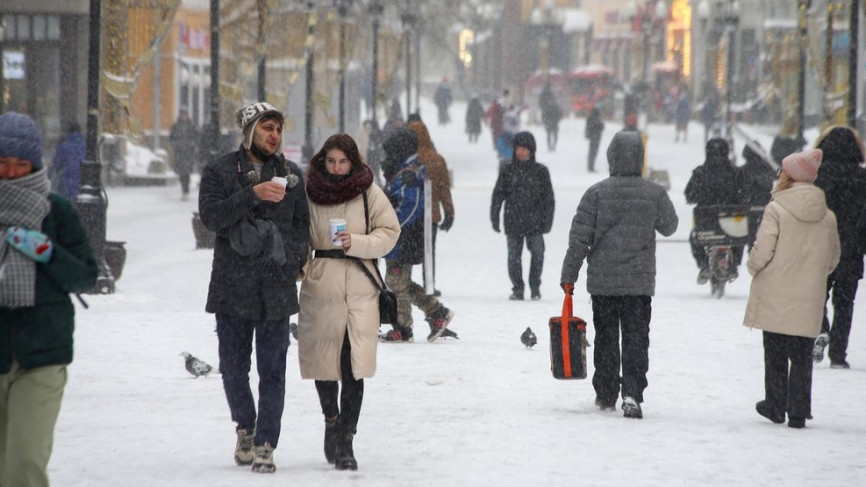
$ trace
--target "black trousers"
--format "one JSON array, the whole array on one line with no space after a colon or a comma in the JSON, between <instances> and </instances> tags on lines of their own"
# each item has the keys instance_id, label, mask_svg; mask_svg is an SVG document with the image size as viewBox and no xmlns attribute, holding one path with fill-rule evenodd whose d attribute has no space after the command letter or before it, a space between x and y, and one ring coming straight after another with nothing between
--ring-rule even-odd
<instances>
[{"instance_id":1,"label":"black trousers","mask_svg":"<svg viewBox=\"0 0 866 487\"><path fill-rule=\"evenodd\" d=\"M822 333L829 333L829 342L828 355L832 363L840 363L846 361L847 355L847 350L853 315L854 301L858 287L858 279L851 277L837 277L834 272L828 277L827 286L827 300L831 299L830 294L832 289L832 302L834 313L832 325L827 317L827 308L825 303L824 317L822 324Z\"/></svg>"},{"instance_id":2,"label":"black trousers","mask_svg":"<svg viewBox=\"0 0 866 487\"><path fill-rule=\"evenodd\" d=\"M355 379L351 367L351 348L347 330L341 351L340 362L343 389L339 392L339 383L335 381L324 381L316 380L315 384L323 414L327 419L339 416L341 425L348 431L354 433L357 429L364 393L364 379ZM339 406L338 403L338 392L339 394Z\"/></svg>"},{"instance_id":3,"label":"black trousers","mask_svg":"<svg viewBox=\"0 0 866 487\"><path fill-rule=\"evenodd\" d=\"M802 418L811 418L811 399L812 371L813 363L812 358L813 338L793 336L764 331L763 336L765 375L765 400L774 411L787 413L789 417Z\"/></svg>"},{"instance_id":4,"label":"black trousers","mask_svg":"<svg viewBox=\"0 0 866 487\"><path fill-rule=\"evenodd\" d=\"M599 149L600 141L600 136L590 138L589 150L587 162L587 168L589 172L595 172L595 163Z\"/></svg>"},{"instance_id":5,"label":"black trousers","mask_svg":"<svg viewBox=\"0 0 866 487\"><path fill-rule=\"evenodd\" d=\"M649 327L651 316L651 296L610 296L592 295L593 322L595 333L593 357L594 371L592 381L597 397L606 403L614 403L621 389L622 397L630 396L638 402L643 402L643 392L648 384L646 376L648 369ZM620 330L622 334L622 345L620 350ZM623 373L620 377L620 367Z\"/></svg>"}]
</instances>

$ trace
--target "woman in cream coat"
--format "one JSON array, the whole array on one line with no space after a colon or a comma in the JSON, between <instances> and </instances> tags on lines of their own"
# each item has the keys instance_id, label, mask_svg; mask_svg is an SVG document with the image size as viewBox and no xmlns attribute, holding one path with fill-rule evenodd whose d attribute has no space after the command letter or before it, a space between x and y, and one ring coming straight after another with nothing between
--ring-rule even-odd
<instances>
[{"instance_id":1,"label":"woman in cream coat","mask_svg":"<svg viewBox=\"0 0 866 487\"><path fill-rule=\"evenodd\" d=\"M789 427L802 428L811 415L812 348L814 338L819 334L822 320L827 277L837 265L840 255L840 246L835 216L827 207L823 191L812 184L816 177L823 153L818 149L790 155L783 160L780 176L772 201L767 205L747 266L753 278L743 325L763 330L765 373L765 399L756 404L757 412L775 423L783 423L787 411Z\"/></svg>"},{"instance_id":2,"label":"woman in cream coat","mask_svg":"<svg viewBox=\"0 0 866 487\"><path fill-rule=\"evenodd\" d=\"M371 260L384 256L394 247L401 232L395 212L382 190L374 184L372 171L362 160L355 141L346 134L337 134L330 137L319 152L312 158L306 181L310 221L310 245L314 255L306 266L300 293L300 307L298 335L298 349L301 376L305 379L314 379L326 424L324 447L326 459L339 470L357 470L352 445L363 398L363 380L375 374L379 324L378 289L361 267L360 262L379 280ZM346 229L338 233L336 240L332 242L329 235L329 219L340 218L346 220ZM367 200L369 223L365 217L364 194ZM338 399L339 385L342 381L342 390Z\"/></svg>"}]
</instances>

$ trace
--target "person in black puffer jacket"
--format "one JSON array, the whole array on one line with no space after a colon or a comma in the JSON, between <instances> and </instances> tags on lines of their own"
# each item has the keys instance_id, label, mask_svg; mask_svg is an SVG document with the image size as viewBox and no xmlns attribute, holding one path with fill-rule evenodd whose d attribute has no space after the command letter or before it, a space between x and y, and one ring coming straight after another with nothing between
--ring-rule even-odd
<instances>
[{"instance_id":1,"label":"person in black puffer jacket","mask_svg":"<svg viewBox=\"0 0 866 487\"><path fill-rule=\"evenodd\" d=\"M548 167L535 161L536 143L531 133L524 131L515 135L513 143L514 153L511 161L502 165L493 191L490 214L493 230L500 233L500 213L504 203L504 227L508 248L508 269L512 287L511 300L524 300L524 284L521 259L524 241L531 255L529 282L532 300L540 300L540 288L545 249L543 235L550 232L552 226L555 203L553 190Z\"/></svg>"},{"instance_id":2,"label":"person in black puffer jacket","mask_svg":"<svg viewBox=\"0 0 866 487\"><path fill-rule=\"evenodd\" d=\"M833 368L850 368L847 359L847 348L853 314L854 303L859 281L863 276L864 241L857 236L858 219L866 206L866 170L859 166L864 160L863 144L856 132L847 126L833 126L824 131L816 142L816 148L822 149L824 156L815 184L824 191L828 206L836 216L841 246L841 257L835 270L827 279L827 299L832 292L833 318L832 326L827 317L826 306L820 335L816 338L813 353L813 360L820 363L823 359L824 349L829 344L828 354Z\"/></svg>"},{"instance_id":3,"label":"person in black puffer jacket","mask_svg":"<svg viewBox=\"0 0 866 487\"><path fill-rule=\"evenodd\" d=\"M717 205L738 205L744 203L744 197L741 191L740 178L736 167L731 162L729 158L729 144L724 138L713 138L706 143L706 158L704 163L694 169L685 189L685 197L687 203L696 205L695 210ZM700 270L697 283L702 284L706 283L709 277L707 254L703 246L697 240L695 230L704 227L705 223L696 219L695 228L690 235L690 241L692 253ZM734 246L732 252L737 265L741 263L743 252L743 246ZM736 277L736 266L733 273Z\"/></svg>"},{"instance_id":4,"label":"person in black puffer jacket","mask_svg":"<svg viewBox=\"0 0 866 487\"><path fill-rule=\"evenodd\" d=\"M260 102L248 106L237 112L237 121L244 134L243 146L210 162L202 172L199 194L199 210L202 223L217 234L206 311L215 314L219 344L220 371L232 419L236 424L237 441L234 461L239 465L251 465L254 472L270 473L275 470L272 457L280 436L285 390L286 353L288 348L290 316L299 311L296 283L308 253L309 231L308 206L300 169L281 155L284 115L268 103ZM258 415L251 390L249 376L254 335L259 383Z\"/></svg>"}]
</instances>

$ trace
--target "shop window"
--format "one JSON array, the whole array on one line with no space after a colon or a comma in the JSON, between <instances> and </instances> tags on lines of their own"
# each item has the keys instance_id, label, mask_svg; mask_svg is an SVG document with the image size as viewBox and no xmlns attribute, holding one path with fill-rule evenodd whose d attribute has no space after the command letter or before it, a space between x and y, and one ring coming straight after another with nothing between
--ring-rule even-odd
<instances>
[{"instance_id":1,"label":"shop window","mask_svg":"<svg viewBox=\"0 0 866 487\"><path fill-rule=\"evenodd\" d=\"M0 25L3 29L3 40L13 40L16 36L16 16L7 14L2 16L2 19L0 19Z\"/></svg>"},{"instance_id":2,"label":"shop window","mask_svg":"<svg viewBox=\"0 0 866 487\"><path fill-rule=\"evenodd\" d=\"M17 15L17 40L21 41L25 41L30 40L30 20L29 16L25 15Z\"/></svg>"},{"instance_id":3,"label":"shop window","mask_svg":"<svg viewBox=\"0 0 866 487\"><path fill-rule=\"evenodd\" d=\"M33 19L33 40L38 41L45 40L46 28L45 16L41 15L34 15L32 21Z\"/></svg>"},{"instance_id":4,"label":"shop window","mask_svg":"<svg viewBox=\"0 0 866 487\"><path fill-rule=\"evenodd\" d=\"M60 20L59 16L53 15L49 15L47 18L47 38L50 40L59 40L60 36Z\"/></svg>"}]
</instances>

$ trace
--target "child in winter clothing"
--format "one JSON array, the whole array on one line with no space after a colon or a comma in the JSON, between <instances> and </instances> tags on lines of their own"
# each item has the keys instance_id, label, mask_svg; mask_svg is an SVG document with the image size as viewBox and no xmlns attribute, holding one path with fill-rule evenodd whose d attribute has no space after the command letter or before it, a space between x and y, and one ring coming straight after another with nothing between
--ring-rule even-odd
<instances>
[{"instance_id":1,"label":"child in winter clothing","mask_svg":"<svg viewBox=\"0 0 866 487\"><path fill-rule=\"evenodd\" d=\"M806 419L811 419L812 344L821 327L826 279L839 262L840 248L835 215L828 209L823 192L813 184L821 163L822 151L815 149L790 155L782 161L782 172L771 202L767 205L754 247L749 256L747 267L753 278L743 325L764 330L763 337L765 372L765 399L756 404L757 412L775 423L783 423L787 411L789 427L804 428Z\"/></svg>"}]
</instances>

